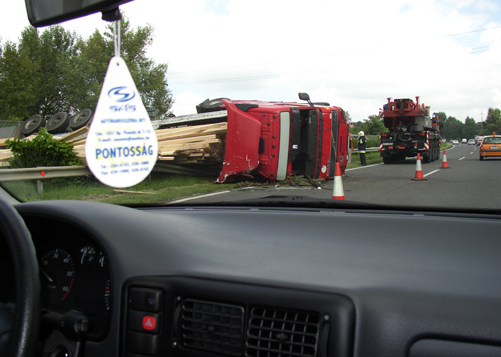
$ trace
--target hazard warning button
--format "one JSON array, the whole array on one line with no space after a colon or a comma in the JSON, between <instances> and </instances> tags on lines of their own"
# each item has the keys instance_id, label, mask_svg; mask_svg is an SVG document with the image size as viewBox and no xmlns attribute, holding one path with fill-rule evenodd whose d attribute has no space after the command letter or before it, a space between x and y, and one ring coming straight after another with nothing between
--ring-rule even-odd
<instances>
[{"instance_id":1,"label":"hazard warning button","mask_svg":"<svg viewBox=\"0 0 501 357\"><path fill-rule=\"evenodd\" d=\"M159 333L161 323L160 319L162 314L156 314L141 312L139 311L129 310L128 314L128 318L127 325L130 331L146 333L151 334L155 334Z\"/></svg>"},{"instance_id":2,"label":"hazard warning button","mask_svg":"<svg viewBox=\"0 0 501 357\"><path fill-rule=\"evenodd\" d=\"M155 330L156 326L156 318L153 316L148 316L148 315L143 317L142 325L144 330L151 331Z\"/></svg>"}]
</instances>

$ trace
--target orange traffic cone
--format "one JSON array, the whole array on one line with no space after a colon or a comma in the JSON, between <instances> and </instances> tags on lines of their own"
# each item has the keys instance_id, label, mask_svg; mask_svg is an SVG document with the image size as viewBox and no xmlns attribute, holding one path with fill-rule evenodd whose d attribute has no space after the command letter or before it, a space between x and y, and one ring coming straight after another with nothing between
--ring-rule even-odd
<instances>
[{"instance_id":1,"label":"orange traffic cone","mask_svg":"<svg viewBox=\"0 0 501 357\"><path fill-rule=\"evenodd\" d=\"M414 180L418 181L423 180L428 180L424 178L421 163L421 157L419 153L418 154L416 164L416 169L415 178L411 179Z\"/></svg>"},{"instance_id":2,"label":"orange traffic cone","mask_svg":"<svg viewBox=\"0 0 501 357\"><path fill-rule=\"evenodd\" d=\"M339 162L336 162L334 179L333 188L333 194L332 199L343 200L345 200L342 181L341 172Z\"/></svg>"},{"instance_id":3,"label":"orange traffic cone","mask_svg":"<svg viewBox=\"0 0 501 357\"><path fill-rule=\"evenodd\" d=\"M446 155L446 150L444 150L443 155L442 165L441 168L444 169L448 169L451 167L449 167Z\"/></svg>"}]
</instances>

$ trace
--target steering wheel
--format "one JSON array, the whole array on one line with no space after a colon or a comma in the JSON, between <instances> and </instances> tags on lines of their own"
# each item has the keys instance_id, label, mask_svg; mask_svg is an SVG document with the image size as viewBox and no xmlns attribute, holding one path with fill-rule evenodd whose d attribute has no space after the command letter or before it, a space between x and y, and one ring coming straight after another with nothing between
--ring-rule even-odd
<instances>
[{"instance_id":1,"label":"steering wheel","mask_svg":"<svg viewBox=\"0 0 501 357\"><path fill-rule=\"evenodd\" d=\"M14 315L3 303L0 307L0 326L4 333L0 341L0 357L29 357L35 352L40 324L41 312L39 270L34 246L29 232L22 218L11 205L0 199L0 233L7 242L14 266L16 290L15 309ZM10 330L10 338L5 338Z\"/></svg>"}]
</instances>

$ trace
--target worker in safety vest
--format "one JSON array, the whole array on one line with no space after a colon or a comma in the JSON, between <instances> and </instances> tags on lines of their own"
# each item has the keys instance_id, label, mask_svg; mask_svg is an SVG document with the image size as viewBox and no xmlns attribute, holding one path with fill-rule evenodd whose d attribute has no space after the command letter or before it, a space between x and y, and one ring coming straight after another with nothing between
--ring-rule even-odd
<instances>
[{"instance_id":1,"label":"worker in safety vest","mask_svg":"<svg viewBox=\"0 0 501 357\"><path fill-rule=\"evenodd\" d=\"M359 135L358 142L358 150L360 158L360 161L362 166L366 166L366 155L365 157L366 149L366 139L365 135L363 131L361 131L357 134Z\"/></svg>"}]
</instances>

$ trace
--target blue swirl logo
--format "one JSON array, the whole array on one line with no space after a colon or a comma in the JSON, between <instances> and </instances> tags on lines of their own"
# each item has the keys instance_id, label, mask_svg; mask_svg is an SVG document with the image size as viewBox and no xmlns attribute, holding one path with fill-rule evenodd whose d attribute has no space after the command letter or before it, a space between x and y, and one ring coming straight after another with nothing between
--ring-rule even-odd
<instances>
[{"instance_id":1,"label":"blue swirl logo","mask_svg":"<svg viewBox=\"0 0 501 357\"><path fill-rule=\"evenodd\" d=\"M136 95L134 91L124 86L120 86L122 87L117 87L113 88L108 92L108 96L117 102L126 102L132 100L135 96Z\"/></svg>"}]
</instances>

